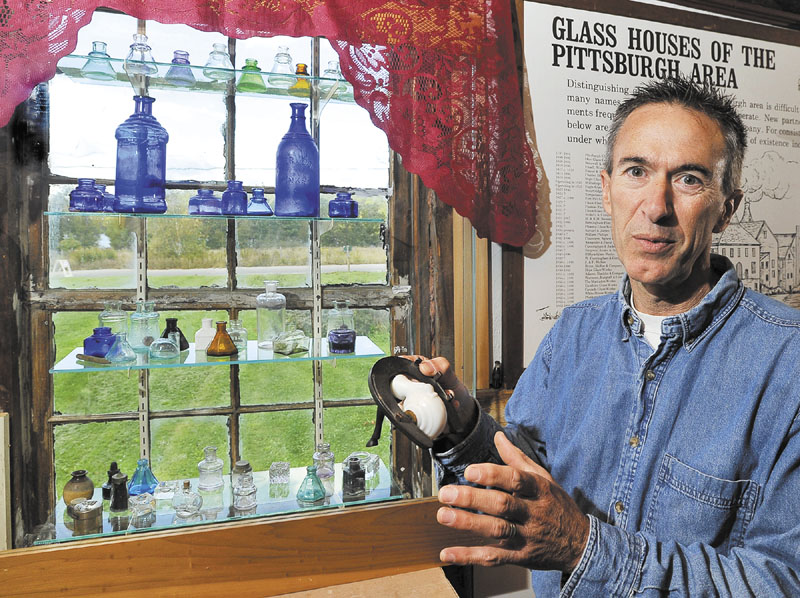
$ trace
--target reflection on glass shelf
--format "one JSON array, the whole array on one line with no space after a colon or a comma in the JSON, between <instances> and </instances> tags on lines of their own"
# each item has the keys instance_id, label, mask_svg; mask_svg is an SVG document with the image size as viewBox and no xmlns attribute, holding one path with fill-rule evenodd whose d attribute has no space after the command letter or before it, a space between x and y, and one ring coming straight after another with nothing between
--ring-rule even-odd
<instances>
[{"instance_id":1,"label":"reflection on glass shelf","mask_svg":"<svg viewBox=\"0 0 800 598\"><path fill-rule=\"evenodd\" d=\"M341 218L319 217L315 218L305 217L286 217L255 215L195 215L172 213L164 213L160 214L96 212L44 211L45 215L53 217L76 216L103 217L146 218L150 219L157 218L178 218L201 219L227 219L285 221L309 221L313 220L325 222L384 222L384 218Z\"/></svg>"},{"instance_id":2,"label":"reflection on glass shelf","mask_svg":"<svg viewBox=\"0 0 800 598\"><path fill-rule=\"evenodd\" d=\"M97 58L84 55L71 54L59 59L58 71L74 80L97 85L130 85L129 79L124 69L124 60L119 58L102 58L103 67L106 75L103 79L87 76L83 68L89 61L96 63L100 62ZM225 79L218 76L214 79L208 78L203 65L186 65L186 69L193 73L195 81L193 87L179 87L167 80L167 74L174 65L170 62L166 63L156 62L147 64L156 66L158 70L149 80L148 88L178 89L216 93L224 93L229 85ZM344 79L338 78L288 75L294 80L301 79L307 80L312 84L317 83L324 93L320 98L326 100L353 103L352 87ZM237 95L260 95L293 97L286 87L266 86L262 92L247 92L237 91ZM238 80L245 71L238 69L228 69L216 68L218 72L230 72L232 79ZM262 71L269 81L270 72Z\"/></svg>"},{"instance_id":3,"label":"reflection on glass shelf","mask_svg":"<svg viewBox=\"0 0 800 598\"><path fill-rule=\"evenodd\" d=\"M203 351L195 351L193 342L188 350L181 353L180 357L172 360L149 360L147 353L137 353L137 362L133 364L99 364L79 359L78 355L83 353L82 346L73 350L50 369L50 373L84 372L91 371L108 371L134 369L148 369L262 363L294 361L341 359L384 356L383 351L367 337L357 336L355 352L350 354L329 354L327 339L320 339L318 350L312 341L312 351L297 353L290 356L274 354L272 350L258 348L256 340L250 340L246 351L229 357L210 357Z\"/></svg>"},{"instance_id":4,"label":"reflection on glass shelf","mask_svg":"<svg viewBox=\"0 0 800 598\"><path fill-rule=\"evenodd\" d=\"M335 464L334 493L317 504L309 506L298 504L296 493L306 474L306 467L291 468L289 483L280 484L270 483L268 471L253 473L253 479L257 490L256 497L257 505L246 511L239 511L233 507L233 495L230 475L223 476L224 486L215 492L197 492L197 478L191 479L191 489L203 497L203 504L198 517L191 521L177 522L171 494L155 499L155 511L139 521L135 520L130 511L112 514L108 510L108 501L103 505L102 519L91 526L79 525L77 530L73 518L68 515L63 499L58 501L52 520L54 525L49 538L41 538L35 541L36 545L59 543L71 540L125 535L133 533L169 529L190 525L197 525L242 519L251 519L266 516L319 510L400 499L404 497L393 482L391 473L384 463L380 461L377 473L367 481L365 494L354 497L342 497L342 464ZM102 489L98 486L92 498L102 503Z\"/></svg>"}]
</instances>

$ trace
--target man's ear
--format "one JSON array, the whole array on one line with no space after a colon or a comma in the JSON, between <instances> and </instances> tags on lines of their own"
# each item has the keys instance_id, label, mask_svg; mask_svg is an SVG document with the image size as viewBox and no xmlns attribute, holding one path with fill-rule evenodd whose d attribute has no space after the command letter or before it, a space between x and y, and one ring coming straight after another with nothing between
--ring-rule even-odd
<instances>
[{"instance_id":1,"label":"man's ear","mask_svg":"<svg viewBox=\"0 0 800 598\"><path fill-rule=\"evenodd\" d=\"M606 213L611 216L610 182L610 175L605 169L601 173L601 179L602 197L603 207Z\"/></svg>"},{"instance_id":2,"label":"man's ear","mask_svg":"<svg viewBox=\"0 0 800 598\"><path fill-rule=\"evenodd\" d=\"M737 209L743 197L743 191L740 189L735 189L725 200L722 213L713 230L714 233L719 233L724 231L727 227L733 215Z\"/></svg>"}]
</instances>

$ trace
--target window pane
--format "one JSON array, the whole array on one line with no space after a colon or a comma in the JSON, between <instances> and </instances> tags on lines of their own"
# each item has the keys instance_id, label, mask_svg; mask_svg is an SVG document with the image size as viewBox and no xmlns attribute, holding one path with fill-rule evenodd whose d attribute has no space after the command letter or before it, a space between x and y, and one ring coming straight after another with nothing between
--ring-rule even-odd
<instances>
[{"instance_id":1,"label":"window pane","mask_svg":"<svg viewBox=\"0 0 800 598\"><path fill-rule=\"evenodd\" d=\"M294 411L245 414L240 416L240 434L241 458L249 461L255 471L267 471L273 461L288 461L293 468L311 465L314 449L314 429L311 410L292 410Z\"/></svg>"},{"instance_id":2,"label":"window pane","mask_svg":"<svg viewBox=\"0 0 800 598\"><path fill-rule=\"evenodd\" d=\"M56 485L57 498L61 497L64 485L70 478L70 472L80 469L85 469L97 488L107 481L107 471L112 460L116 461L121 470L130 477L134 472L139 455L138 421L133 420L95 423L57 425L54 429Z\"/></svg>"},{"instance_id":3,"label":"window pane","mask_svg":"<svg viewBox=\"0 0 800 598\"><path fill-rule=\"evenodd\" d=\"M226 252L226 220L205 218L148 218L147 223L148 263L148 285L153 288L175 287L179 288L220 287L227 287ZM194 192L173 190L166 193L169 212L185 213L189 198Z\"/></svg>"},{"instance_id":4,"label":"window pane","mask_svg":"<svg viewBox=\"0 0 800 598\"><path fill-rule=\"evenodd\" d=\"M368 112L363 108L353 103L329 102L323 109L320 119L320 180L323 185L370 188L385 188L389 186L389 149L386 135L371 122Z\"/></svg>"},{"instance_id":5,"label":"window pane","mask_svg":"<svg viewBox=\"0 0 800 598\"><path fill-rule=\"evenodd\" d=\"M136 223L133 219L108 216L65 215L48 217L49 229L49 255L50 267L49 284L51 288L113 288L126 289L135 288L136 237L135 232ZM68 211L69 191L75 187L68 185L50 185L49 211Z\"/></svg>"},{"instance_id":6,"label":"window pane","mask_svg":"<svg viewBox=\"0 0 800 598\"><path fill-rule=\"evenodd\" d=\"M320 223L321 231L320 240L323 284L387 284L387 249L383 245L380 234L381 222L355 222L333 221ZM386 218L387 210L387 201L385 197L373 197L359 198L356 193L354 197L359 203L359 215L364 218ZM327 201L325 201L322 213L327 215ZM325 200L330 200L333 196L325 196Z\"/></svg>"},{"instance_id":7,"label":"window pane","mask_svg":"<svg viewBox=\"0 0 800 598\"><path fill-rule=\"evenodd\" d=\"M136 411L138 407L138 374L121 371L57 375L53 377L54 397L54 410L62 414L98 414L118 412ZM78 347L82 347L84 338L92 334L92 329L98 326L98 312L60 312L52 314L55 328L56 362Z\"/></svg>"},{"instance_id":8,"label":"window pane","mask_svg":"<svg viewBox=\"0 0 800 598\"><path fill-rule=\"evenodd\" d=\"M196 416L189 417L158 419L151 420L151 448L153 473L160 480L173 480L198 477L197 465L204 457L204 446L217 446L217 456L224 460L223 473L230 472L230 450L228 424L228 416Z\"/></svg>"},{"instance_id":9,"label":"window pane","mask_svg":"<svg viewBox=\"0 0 800 598\"><path fill-rule=\"evenodd\" d=\"M230 367L192 367L190 368L156 369L150 370L150 407L152 411L222 406L230 406ZM178 317L177 325L189 342L193 344L195 334L201 326L203 318L211 318L215 321L230 319L225 311L159 311L162 331L166 326L166 317Z\"/></svg>"},{"instance_id":10,"label":"window pane","mask_svg":"<svg viewBox=\"0 0 800 598\"><path fill-rule=\"evenodd\" d=\"M239 288L251 288L264 289L263 280L279 280L279 287L293 287L310 286L310 229L307 221L302 219L292 220L236 220L237 240L237 283ZM273 200L269 199L270 203L274 205Z\"/></svg>"},{"instance_id":11,"label":"window pane","mask_svg":"<svg viewBox=\"0 0 800 598\"><path fill-rule=\"evenodd\" d=\"M363 407L341 407L325 408L324 413L324 439L329 442L338 462L342 462L350 453L357 451L365 451L378 454L382 461L391 469L390 446L391 432L388 420L384 420L383 431L377 447L364 448L373 433L376 415L376 406L365 406Z\"/></svg>"}]
</instances>

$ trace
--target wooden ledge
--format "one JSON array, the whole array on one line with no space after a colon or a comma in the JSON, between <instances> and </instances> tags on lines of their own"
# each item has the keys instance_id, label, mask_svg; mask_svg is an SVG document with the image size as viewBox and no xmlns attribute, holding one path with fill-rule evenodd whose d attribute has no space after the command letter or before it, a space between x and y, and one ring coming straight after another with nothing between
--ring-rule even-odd
<instances>
[{"instance_id":1,"label":"wooden ledge","mask_svg":"<svg viewBox=\"0 0 800 598\"><path fill-rule=\"evenodd\" d=\"M435 517L439 502L434 498L376 505L366 505L323 512L319 514L229 522L186 529L137 534L127 537L87 540L47 546L13 550L0 553L0 586L5 597L92 596L139 598L144 590L151 598L171 596L215 597L235 595L241 597L272 596L398 574L441 566L438 555L443 546L477 544L481 541L437 524Z\"/></svg>"}]
</instances>

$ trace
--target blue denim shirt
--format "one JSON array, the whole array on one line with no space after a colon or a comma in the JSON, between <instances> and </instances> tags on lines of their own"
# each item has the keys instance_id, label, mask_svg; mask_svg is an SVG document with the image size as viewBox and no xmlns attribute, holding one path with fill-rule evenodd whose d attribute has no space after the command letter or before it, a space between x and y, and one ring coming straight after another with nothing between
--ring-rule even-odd
<instances>
[{"instance_id":1,"label":"blue denim shirt","mask_svg":"<svg viewBox=\"0 0 800 598\"><path fill-rule=\"evenodd\" d=\"M536 597L665 596L800 596L800 311L744 288L728 259L712 255L714 268L725 272L711 292L693 310L664 320L660 347L655 351L643 340L641 323L629 305L630 283L624 278L618 293L589 300L565 309L520 379L506 410L508 438L548 470L590 518L590 537L579 564L566 581L556 571L533 571L532 579ZM476 428L462 444L436 457L447 472L459 477L468 463L499 460L491 440L499 425L483 412Z\"/></svg>"}]
</instances>

